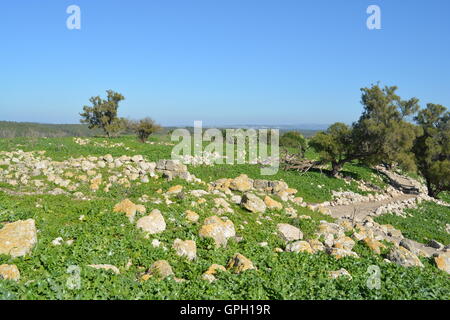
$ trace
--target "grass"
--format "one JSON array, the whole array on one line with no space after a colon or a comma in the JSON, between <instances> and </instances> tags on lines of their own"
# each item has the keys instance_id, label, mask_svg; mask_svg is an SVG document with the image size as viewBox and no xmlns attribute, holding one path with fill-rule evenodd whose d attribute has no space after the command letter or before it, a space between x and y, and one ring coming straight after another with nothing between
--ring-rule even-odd
<instances>
[{"instance_id":1,"label":"grass","mask_svg":"<svg viewBox=\"0 0 450 320\"><path fill-rule=\"evenodd\" d=\"M345 258L338 260L324 253L313 254L275 253L273 248L286 246L275 233L277 223L287 223L300 227L306 239L312 238L321 220L333 221L329 216L293 205L300 215L309 215L311 219L292 219L282 211L268 211L269 219L247 212L232 203L233 213L226 214L235 224L237 235L243 237L243 241L230 240L227 247L216 249L211 240L198 237L200 225L186 222L183 213L188 209L196 211L200 216L200 221L213 214L213 195L203 196L208 202L195 206L191 204L198 199L186 194L185 198L173 198L171 205L146 203L147 212L155 208L161 210L167 223L167 231L147 238L121 213L112 213L114 205L124 198L130 198L135 204L142 195L162 199L157 190L166 190L177 183L189 190L207 188L200 184L192 184L176 179L172 181L158 179L146 184L132 184L130 188L115 184L109 192L91 193L86 185L79 190L93 198L89 201L79 201L68 195L45 195L15 196L0 191L0 223L31 218L35 219L38 230L38 242L30 256L15 258L0 254L0 263L16 264L21 272L20 282L0 280L0 299L443 299L450 300L450 284L447 274L437 269L431 259L423 259L426 268L404 268L384 261L382 256L375 255L360 243L353 249L360 255L361 259ZM132 137L111 138L110 143L124 143L123 147L108 147L95 145L107 139L91 137L89 145L77 145L72 138L32 139L0 139L0 150L47 151L46 156L59 161L73 157L110 154L114 156L142 154L151 161L170 157L171 146L162 144L141 144ZM295 172L280 171L274 176L260 176L259 166L251 165L189 166L190 172L207 182L221 178L231 178L244 173L255 179L283 180L308 202L319 202L330 200L332 190L349 190L361 193L355 181L350 182L330 177L317 170L301 175ZM220 273L217 281L211 284L201 279L202 273L213 263L225 265L237 251L251 259L258 269L240 274ZM153 279L141 282L139 275L158 259L168 259L177 277L189 280L181 284L169 279L161 281ZM344 174L359 180L364 180L383 187L384 181L373 170L354 163L344 166ZM197 259L191 263L177 256L171 247L175 238L196 240L197 246ZM369 275L367 271L372 264L381 267L382 290L369 290L366 284ZM80 269L81 289L69 289L66 284L72 275L69 271L72 265ZM353 281L342 279L331 280L327 272L344 268L352 274ZM90 268L87 264L113 264L121 270L119 276L107 271ZM72 245L53 245L52 241L57 237L74 241ZM158 239L166 249L152 247L152 239ZM157 137L153 137L153 142L168 141ZM258 246L259 242L268 242L268 247ZM307 157L315 157L314 152L310 150ZM133 265L125 268L130 259ZM6 188L12 188L6 184L1 184Z\"/></svg>"},{"instance_id":2,"label":"grass","mask_svg":"<svg viewBox=\"0 0 450 320\"><path fill-rule=\"evenodd\" d=\"M450 244L450 234L445 229L446 224L450 224L450 207L443 206L430 202L422 203L417 209L408 209L405 211L413 216L404 218L391 214L383 215L374 219L381 224L390 224L401 230L404 236L408 238L425 244L432 239L436 240L446 245Z\"/></svg>"}]
</instances>

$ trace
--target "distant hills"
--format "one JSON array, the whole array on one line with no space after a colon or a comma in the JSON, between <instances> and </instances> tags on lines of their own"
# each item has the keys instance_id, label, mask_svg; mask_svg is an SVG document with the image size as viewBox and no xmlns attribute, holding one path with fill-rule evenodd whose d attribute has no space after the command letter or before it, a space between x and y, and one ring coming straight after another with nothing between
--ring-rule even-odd
<instances>
[{"instance_id":1,"label":"distant hills","mask_svg":"<svg viewBox=\"0 0 450 320\"><path fill-rule=\"evenodd\" d=\"M46 124L26 122L20 122L0 121L0 138L29 137L67 137L74 136L72 137L85 136L94 136L103 133L99 130L90 130L87 125L83 124Z\"/></svg>"},{"instance_id":2,"label":"distant hills","mask_svg":"<svg viewBox=\"0 0 450 320\"><path fill-rule=\"evenodd\" d=\"M0 121L0 138L31 137L83 137L98 136L103 134L102 130L90 129L84 124L49 124L26 122ZM294 130L302 133L305 137L309 137L315 134L317 131L326 129L329 125L316 125L312 124L298 125L258 125L245 124L241 125L219 126L217 128L243 128L247 129L251 128L256 129L269 128L278 129L282 132ZM170 125L170 127L165 127L165 131L177 128Z\"/></svg>"}]
</instances>

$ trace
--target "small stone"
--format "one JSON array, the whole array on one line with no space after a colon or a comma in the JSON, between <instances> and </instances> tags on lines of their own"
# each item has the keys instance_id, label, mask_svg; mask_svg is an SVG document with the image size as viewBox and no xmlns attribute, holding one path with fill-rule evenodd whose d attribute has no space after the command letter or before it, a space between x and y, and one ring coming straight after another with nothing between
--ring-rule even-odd
<instances>
[{"instance_id":1,"label":"small stone","mask_svg":"<svg viewBox=\"0 0 450 320\"><path fill-rule=\"evenodd\" d=\"M188 221L195 223L199 220L199 215L195 212L190 210L186 210L185 212L185 216Z\"/></svg>"},{"instance_id":2,"label":"small stone","mask_svg":"<svg viewBox=\"0 0 450 320\"><path fill-rule=\"evenodd\" d=\"M364 242L371 250L377 254L381 254L381 249L383 249L387 247L382 243L381 242L371 238L366 238L365 237Z\"/></svg>"},{"instance_id":3,"label":"small stone","mask_svg":"<svg viewBox=\"0 0 450 320\"><path fill-rule=\"evenodd\" d=\"M245 271L248 270L256 269L253 264L252 261L247 258L241 254L237 253L230 259L227 265L227 270L230 270L235 273L240 273Z\"/></svg>"},{"instance_id":4,"label":"small stone","mask_svg":"<svg viewBox=\"0 0 450 320\"><path fill-rule=\"evenodd\" d=\"M253 187L253 182L249 179L247 175L243 174L241 174L241 175L231 180L229 187L232 190L243 192L250 191Z\"/></svg>"},{"instance_id":5,"label":"small stone","mask_svg":"<svg viewBox=\"0 0 450 320\"><path fill-rule=\"evenodd\" d=\"M17 281L20 279L20 273L16 265L13 265L3 264L1 265L0 266L0 279L10 280Z\"/></svg>"},{"instance_id":6,"label":"small stone","mask_svg":"<svg viewBox=\"0 0 450 320\"><path fill-rule=\"evenodd\" d=\"M169 194L176 194L180 193L183 189L183 186L179 185L174 186L170 187L166 193Z\"/></svg>"},{"instance_id":7,"label":"small stone","mask_svg":"<svg viewBox=\"0 0 450 320\"><path fill-rule=\"evenodd\" d=\"M278 224L277 223L277 228L278 234L283 240L288 242L298 240L303 238L303 235L299 228L296 227L288 224L282 223Z\"/></svg>"},{"instance_id":8,"label":"small stone","mask_svg":"<svg viewBox=\"0 0 450 320\"><path fill-rule=\"evenodd\" d=\"M264 201L268 209L272 209L281 210L283 207L281 203L274 200L270 197L269 196L265 196Z\"/></svg>"},{"instance_id":9,"label":"small stone","mask_svg":"<svg viewBox=\"0 0 450 320\"><path fill-rule=\"evenodd\" d=\"M403 247L396 247L398 248L393 248L387 257L389 260L398 264L405 267L410 267L414 266L423 267L423 265L419 258L413 253Z\"/></svg>"},{"instance_id":10,"label":"small stone","mask_svg":"<svg viewBox=\"0 0 450 320\"><path fill-rule=\"evenodd\" d=\"M186 240L184 241L180 239L175 239L173 246L178 256L187 257L188 260L194 260L196 257L196 245L195 241L191 240Z\"/></svg>"},{"instance_id":11,"label":"small stone","mask_svg":"<svg viewBox=\"0 0 450 320\"><path fill-rule=\"evenodd\" d=\"M442 270L450 274L450 251L446 251L448 252L441 253L437 256L434 259L435 262L437 267L441 270Z\"/></svg>"},{"instance_id":12,"label":"small stone","mask_svg":"<svg viewBox=\"0 0 450 320\"><path fill-rule=\"evenodd\" d=\"M128 218L130 222L134 222L134 219L137 211L138 212L142 214L145 214L146 210L144 206L142 205L137 205L128 199L125 199L119 203L114 206L113 211L116 212L120 212L125 213Z\"/></svg>"},{"instance_id":13,"label":"small stone","mask_svg":"<svg viewBox=\"0 0 450 320\"><path fill-rule=\"evenodd\" d=\"M158 209L154 209L150 214L150 215L143 217L138 220L136 224L136 227L141 229L149 234L155 234L163 232L166 228L166 224L164 218L161 213Z\"/></svg>"},{"instance_id":14,"label":"small stone","mask_svg":"<svg viewBox=\"0 0 450 320\"><path fill-rule=\"evenodd\" d=\"M21 220L14 222L6 224L4 226L0 231L0 254L4 254L9 255L13 257L18 257L23 256L30 252L32 248L33 248L37 241L37 231L35 225L35 221L32 219L25 220Z\"/></svg>"},{"instance_id":15,"label":"small stone","mask_svg":"<svg viewBox=\"0 0 450 320\"><path fill-rule=\"evenodd\" d=\"M241 206L248 210L248 211L257 213L261 213L265 212L266 208L266 205L262 199L251 193L246 193L242 198L241 202Z\"/></svg>"},{"instance_id":16,"label":"small stone","mask_svg":"<svg viewBox=\"0 0 450 320\"><path fill-rule=\"evenodd\" d=\"M301 252L314 253L314 252L310 245L307 241L296 241L292 243L289 243L286 247L286 251L289 252Z\"/></svg>"},{"instance_id":17,"label":"small stone","mask_svg":"<svg viewBox=\"0 0 450 320\"><path fill-rule=\"evenodd\" d=\"M101 269L111 271L115 273L116 274L120 274L120 272L118 268L116 266L108 264L90 264L92 265L88 265L88 267L91 267L95 269Z\"/></svg>"},{"instance_id":18,"label":"small stone","mask_svg":"<svg viewBox=\"0 0 450 320\"><path fill-rule=\"evenodd\" d=\"M233 222L230 220L225 221L220 218L216 216L211 216L205 220L198 234L202 237L213 238L215 242L216 247L225 247L227 244L227 239L235 236L235 230Z\"/></svg>"},{"instance_id":19,"label":"small stone","mask_svg":"<svg viewBox=\"0 0 450 320\"><path fill-rule=\"evenodd\" d=\"M202 279L212 282L216 280L215 275L217 274L217 270L218 271L226 272L226 268L224 266L216 264L213 264L203 273L202 278Z\"/></svg>"},{"instance_id":20,"label":"small stone","mask_svg":"<svg viewBox=\"0 0 450 320\"><path fill-rule=\"evenodd\" d=\"M172 269L169 263L165 260L159 260L152 264L152 265L147 272L150 276L154 276L158 278L163 279L169 276L173 276L174 274Z\"/></svg>"},{"instance_id":21,"label":"small stone","mask_svg":"<svg viewBox=\"0 0 450 320\"><path fill-rule=\"evenodd\" d=\"M330 278L335 279L339 278L340 277L346 277L349 279L347 280L352 280L352 276L350 274L346 269L342 268L341 269L334 271L330 271L329 274Z\"/></svg>"}]
</instances>

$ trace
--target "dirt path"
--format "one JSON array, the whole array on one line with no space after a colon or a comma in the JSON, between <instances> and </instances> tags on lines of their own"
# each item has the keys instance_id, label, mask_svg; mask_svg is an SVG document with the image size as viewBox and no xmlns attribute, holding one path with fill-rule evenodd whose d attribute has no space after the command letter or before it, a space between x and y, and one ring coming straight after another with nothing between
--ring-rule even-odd
<instances>
[{"instance_id":1,"label":"dirt path","mask_svg":"<svg viewBox=\"0 0 450 320\"><path fill-rule=\"evenodd\" d=\"M406 194L402 194L402 195L388 199L380 201L372 202L361 202L348 205L330 206L325 207L331 211L331 215L335 218L340 218L346 216L355 217L355 220L364 220L367 216L376 211L379 207L384 206L390 203L406 200L412 198L416 198L418 195Z\"/></svg>"},{"instance_id":2,"label":"dirt path","mask_svg":"<svg viewBox=\"0 0 450 320\"><path fill-rule=\"evenodd\" d=\"M335 218L340 218L346 216L353 217L357 221L362 221L368 216L376 211L380 207L394 202L406 200L412 198L416 198L418 195L408 194L402 194L402 195L388 199L380 201L372 202L364 202L347 205L333 206L325 207L331 211L331 216ZM420 250L431 256L439 251L427 246L421 243L408 239L408 240L415 250ZM399 244L402 238L394 237L387 237L393 242Z\"/></svg>"}]
</instances>

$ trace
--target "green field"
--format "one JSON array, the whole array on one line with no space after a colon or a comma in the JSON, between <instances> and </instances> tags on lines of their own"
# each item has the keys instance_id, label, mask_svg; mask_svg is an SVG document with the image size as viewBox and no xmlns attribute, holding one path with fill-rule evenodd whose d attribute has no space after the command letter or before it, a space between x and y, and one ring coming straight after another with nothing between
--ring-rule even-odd
<instances>
[{"instance_id":1,"label":"green field","mask_svg":"<svg viewBox=\"0 0 450 320\"><path fill-rule=\"evenodd\" d=\"M225 214L235 223L237 236L244 238L239 242L231 238L226 248L215 248L212 239L198 237L201 223L187 223L184 217L185 210L193 210L200 215L200 222L213 214L215 194L204 195L205 203L192 207L197 198L186 192L184 197L169 197L174 203L142 203L148 211L160 209L168 226L165 231L146 238L144 233L127 220L124 214L112 212L114 205L126 198L138 204L143 194L153 198L163 199L158 190L167 191L171 186L182 185L185 191L202 189L206 191L206 185L186 182L180 179L169 181L159 178L146 183L133 183L129 186L114 185L108 190L91 191L88 185L81 185L77 190L89 196L91 200L78 200L73 197L73 192L66 195L24 195L20 193L34 190L0 182L0 224L33 218L39 231L37 244L28 256L15 258L0 254L0 264L15 264L21 272L20 281L0 280L0 299L443 299L450 300L450 283L448 274L437 269L432 258L420 258L425 268L412 267L407 268L386 262L383 255L377 255L360 242L353 249L361 258L344 257L338 260L324 252L314 254L285 252L275 252L273 248L284 248L285 244L275 232L277 223L288 223L301 229L306 240L313 237L321 220L334 221L329 216L292 204L299 215L309 215L311 219L290 218L284 211L270 210L265 213L270 220L244 210L239 205L231 204L234 213ZM87 145L76 144L72 138L0 139L0 152L20 149L27 152L45 150L45 156L57 161L84 156L100 156L143 155L149 162L169 158L173 147L159 142L168 141L167 136L150 139L156 144L141 144L133 136L109 139L91 137ZM291 187L298 190L297 195L309 204L331 200L331 190L351 191L368 194L358 188L357 181L364 180L382 188L387 184L373 169L354 163L344 166L344 174L355 179L348 183L341 179L332 178L319 171L311 171L301 175L297 172L280 171L275 175L262 179L283 180ZM389 216L378 218L385 223L393 224L413 239L423 241L432 238L449 244L449 236L435 226L434 221L450 221L448 208L425 203L413 217L401 221ZM233 178L245 172L250 178L261 179L258 165L188 166L189 171L206 183L222 178ZM257 268L239 274L220 272L212 284L200 278L212 263L224 265L237 252L250 259ZM154 261L166 259L172 267L176 277L187 281L177 282L172 279L142 281L140 276ZM191 262L176 255L171 247L175 238L195 240L197 245L197 258ZM380 266L381 274L381 289L368 289L368 267L372 265ZM78 290L67 287L71 266L76 266L80 272L81 285ZM345 267L354 279L329 279L328 272ZM90 264L108 264L116 266L121 274L86 267ZM59 237L65 240L73 240L72 244L53 245L52 241ZM163 246L155 248L150 243L156 238ZM97 170L105 177L108 171ZM308 156L312 158L316 155L311 150ZM259 246L260 242L267 242L267 246ZM114 148L107 144L121 144ZM0 169L8 170L4 164ZM427 222L429 227L421 228Z\"/></svg>"}]
</instances>

